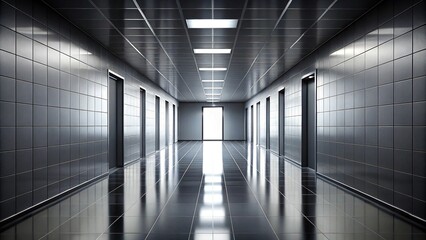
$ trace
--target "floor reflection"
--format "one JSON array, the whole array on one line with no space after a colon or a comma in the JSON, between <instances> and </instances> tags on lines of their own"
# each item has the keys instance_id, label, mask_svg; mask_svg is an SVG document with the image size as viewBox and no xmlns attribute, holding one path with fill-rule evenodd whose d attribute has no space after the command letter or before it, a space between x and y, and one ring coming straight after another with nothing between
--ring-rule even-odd
<instances>
[{"instance_id":1,"label":"floor reflection","mask_svg":"<svg viewBox=\"0 0 426 240\"><path fill-rule=\"evenodd\" d=\"M1 226L0 239L179 239L426 239L426 231L424 226L417 224L318 177L312 172L301 168L293 163L282 159L262 148L243 142L231 142L210 141L206 142L181 142L114 172L109 176L57 202L10 226Z\"/></svg>"},{"instance_id":2,"label":"floor reflection","mask_svg":"<svg viewBox=\"0 0 426 240\"><path fill-rule=\"evenodd\" d=\"M194 239L205 239L210 234L212 235L209 236L220 235L220 239L231 239L230 218L229 209L227 204L226 187L224 181L222 145L222 141L207 141L203 143L203 154L202 167L203 179L200 188L200 194L198 198L196 215L195 213L193 227Z\"/></svg>"}]
</instances>

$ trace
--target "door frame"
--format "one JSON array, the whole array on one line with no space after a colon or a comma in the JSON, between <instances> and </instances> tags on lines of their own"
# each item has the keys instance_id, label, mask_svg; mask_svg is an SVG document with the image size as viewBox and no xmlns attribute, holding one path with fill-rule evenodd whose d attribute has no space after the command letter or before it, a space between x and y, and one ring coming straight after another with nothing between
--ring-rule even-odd
<instances>
[{"instance_id":1,"label":"door frame","mask_svg":"<svg viewBox=\"0 0 426 240\"><path fill-rule=\"evenodd\" d=\"M140 141L140 156L141 158L146 157L146 89L140 87L140 133L141 137ZM141 105L145 104L144 105L144 106Z\"/></svg>"},{"instance_id":2,"label":"door frame","mask_svg":"<svg viewBox=\"0 0 426 240\"><path fill-rule=\"evenodd\" d=\"M160 116L161 110L161 100L160 96L156 95L155 96L155 103L154 101L155 107L154 119L155 125L155 142L154 147L155 145L155 151L159 151L161 148L161 140L160 142L161 135L160 131L161 119L161 114Z\"/></svg>"},{"instance_id":3,"label":"door frame","mask_svg":"<svg viewBox=\"0 0 426 240\"><path fill-rule=\"evenodd\" d=\"M307 94L306 92L307 82L313 81L314 93L314 99L313 110L314 124L313 128L314 132L314 138L313 142L314 146L313 159L315 162L315 166L314 171L317 172L317 164L318 166L317 159L317 105L317 70L306 74L301 78L302 90L302 122L301 151L302 149L301 156L301 163L302 167L309 167L309 159L308 144L306 144L308 140L308 135L307 137L308 132L303 128L308 126L306 122L307 121L306 116L308 110L306 106L304 109L304 105L307 104L304 93Z\"/></svg>"},{"instance_id":4,"label":"door frame","mask_svg":"<svg viewBox=\"0 0 426 240\"><path fill-rule=\"evenodd\" d=\"M108 79L108 165L108 169L112 169L122 167L124 166L124 96L125 82L125 78L119 74L109 69L108 69L107 73ZM110 104L109 93L110 89L109 86L109 82L110 78L119 83L121 88L120 90L121 96L116 96L116 100L120 99L121 105L121 109L116 109L116 115L118 115L116 119L116 125L120 126L120 129L116 128L116 159L115 163L116 163L115 167L109 167L110 161L109 147L110 143L110 135L109 128L110 130L109 112ZM120 116L118 111L121 112Z\"/></svg>"},{"instance_id":5,"label":"door frame","mask_svg":"<svg viewBox=\"0 0 426 240\"><path fill-rule=\"evenodd\" d=\"M173 131L172 138L173 138L172 142L175 143L176 141L176 106L174 103L172 106L173 122Z\"/></svg>"},{"instance_id":6,"label":"door frame","mask_svg":"<svg viewBox=\"0 0 426 240\"><path fill-rule=\"evenodd\" d=\"M266 130L265 131L265 147L266 149L270 149L270 96L268 96L265 101L266 101L265 106L266 115L265 126Z\"/></svg>"},{"instance_id":7,"label":"door frame","mask_svg":"<svg viewBox=\"0 0 426 240\"><path fill-rule=\"evenodd\" d=\"M169 109L170 105L169 101L165 100L165 146L167 147L170 143L170 113Z\"/></svg>"},{"instance_id":8,"label":"door frame","mask_svg":"<svg viewBox=\"0 0 426 240\"><path fill-rule=\"evenodd\" d=\"M252 104L250 107L250 141L253 145L254 137L254 111L254 107Z\"/></svg>"},{"instance_id":9,"label":"door frame","mask_svg":"<svg viewBox=\"0 0 426 240\"><path fill-rule=\"evenodd\" d=\"M260 122L261 116L260 117L261 108L261 101L258 101L256 104L256 145L262 146L261 145L260 143L261 139L260 133L261 131L261 126Z\"/></svg>"},{"instance_id":10,"label":"door frame","mask_svg":"<svg viewBox=\"0 0 426 240\"><path fill-rule=\"evenodd\" d=\"M285 156L285 133L286 135L285 126L285 88L278 90L278 155L281 156Z\"/></svg>"}]
</instances>

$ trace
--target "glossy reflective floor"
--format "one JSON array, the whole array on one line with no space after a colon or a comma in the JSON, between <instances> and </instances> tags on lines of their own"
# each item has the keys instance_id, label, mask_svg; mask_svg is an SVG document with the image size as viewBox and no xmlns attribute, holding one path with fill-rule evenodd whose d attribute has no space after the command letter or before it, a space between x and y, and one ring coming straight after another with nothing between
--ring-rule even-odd
<instances>
[{"instance_id":1,"label":"glossy reflective floor","mask_svg":"<svg viewBox=\"0 0 426 240\"><path fill-rule=\"evenodd\" d=\"M58 203L32 216L1 232L0 239L426 239L425 230L344 190L317 177L311 172L302 170L292 163L280 159L266 151L242 142L180 142L145 159L130 165L113 173L108 177L64 199Z\"/></svg>"}]
</instances>

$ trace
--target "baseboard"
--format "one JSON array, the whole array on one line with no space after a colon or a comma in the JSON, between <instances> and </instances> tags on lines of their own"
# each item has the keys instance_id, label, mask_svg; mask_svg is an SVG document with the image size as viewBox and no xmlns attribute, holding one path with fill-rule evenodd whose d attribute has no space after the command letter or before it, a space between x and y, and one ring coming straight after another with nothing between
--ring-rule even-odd
<instances>
[{"instance_id":1,"label":"baseboard","mask_svg":"<svg viewBox=\"0 0 426 240\"><path fill-rule=\"evenodd\" d=\"M64 191L52 197L34 205L26 209L7 218L0 221L0 231L4 230L14 225L18 222L45 209L59 202L65 198L68 197L74 193L88 187L94 183L99 181L103 179L111 173L109 172L103 174L85 182L74 187Z\"/></svg>"},{"instance_id":2,"label":"baseboard","mask_svg":"<svg viewBox=\"0 0 426 240\"><path fill-rule=\"evenodd\" d=\"M320 173L316 172L317 176L331 184L332 184L340 188L350 192L382 209L392 214L396 214L400 217L410 222L423 229L426 229L426 220L418 217L408 212L397 207L365 193L357 189L340 182L327 176ZM265 150L269 150L272 154L279 157L292 163L298 167L303 168L300 163L296 161L284 156L280 156L277 152L265 148ZM263 146L259 145L260 147L264 148Z\"/></svg>"},{"instance_id":3,"label":"baseboard","mask_svg":"<svg viewBox=\"0 0 426 240\"><path fill-rule=\"evenodd\" d=\"M389 213L389 214L396 215L413 224L417 226L422 229L426 229L426 220L418 217L408 212L397 207L372 196L357 189L335 180L327 176L317 172L317 176L323 180L338 187L342 189L350 192L365 200L379 208Z\"/></svg>"}]
</instances>

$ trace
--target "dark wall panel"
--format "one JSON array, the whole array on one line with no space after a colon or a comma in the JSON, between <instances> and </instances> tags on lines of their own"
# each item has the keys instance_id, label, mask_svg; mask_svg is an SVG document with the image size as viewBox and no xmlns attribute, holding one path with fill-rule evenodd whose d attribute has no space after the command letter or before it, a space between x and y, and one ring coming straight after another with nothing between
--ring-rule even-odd
<instances>
[{"instance_id":1,"label":"dark wall panel","mask_svg":"<svg viewBox=\"0 0 426 240\"><path fill-rule=\"evenodd\" d=\"M53 11L38 1L18 1L17 5L6 3L16 1L0 1L0 221L21 211L108 172L107 150L108 129L107 114L108 78L107 73L109 68L124 77L124 161L128 162L139 158L140 144L140 86L147 90L147 154L154 152L154 120L153 115L155 94L177 106L176 101L135 70L122 62L90 38ZM160 138L165 139L164 132Z\"/></svg>"},{"instance_id":2,"label":"dark wall panel","mask_svg":"<svg viewBox=\"0 0 426 240\"><path fill-rule=\"evenodd\" d=\"M252 98L246 104L247 108L261 100L261 108L265 108L265 98L271 96L271 150L278 153L278 92L284 87L286 104L285 117L286 130L285 143L285 157L300 163L301 153L301 80L304 75L317 70L317 150L318 172L335 180L403 210L422 219L426 219L426 119L425 115L426 101L426 46L425 42L426 32L426 5L424 1L398 1L384 1L305 59L276 81L264 91ZM263 136L260 144L265 145Z\"/></svg>"}]
</instances>

